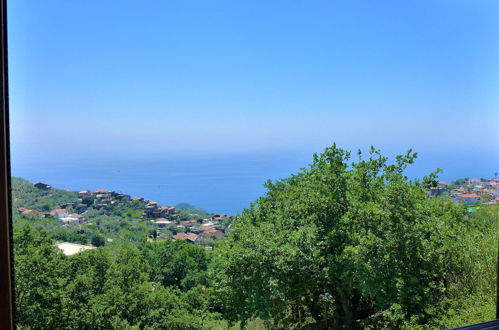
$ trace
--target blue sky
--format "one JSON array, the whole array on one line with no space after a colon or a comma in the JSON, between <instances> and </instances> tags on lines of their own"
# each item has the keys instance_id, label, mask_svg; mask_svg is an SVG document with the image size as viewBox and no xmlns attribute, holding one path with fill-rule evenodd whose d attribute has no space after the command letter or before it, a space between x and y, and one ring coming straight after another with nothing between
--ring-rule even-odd
<instances>
[{"instance_id":1,"label":"blue sky","mask_svg":"<svg viewBox=\"0 0 499 330\"><path fill-rule=\"evenodd\" d=\"M488 161L497 161L499 114L498 94L499 6L496 0L312 1L119 1L9 0L9 27L11 122L13 155L21 157L34 152L53 153L77 149L80 155L122 155L126 154L276 151L317 152L334 141L349 149L364 148L372 144L384 150L403 151L411 147L435 156L441 152L466 157L477 152L496 154Z\"/></svg>"}]
</instances>

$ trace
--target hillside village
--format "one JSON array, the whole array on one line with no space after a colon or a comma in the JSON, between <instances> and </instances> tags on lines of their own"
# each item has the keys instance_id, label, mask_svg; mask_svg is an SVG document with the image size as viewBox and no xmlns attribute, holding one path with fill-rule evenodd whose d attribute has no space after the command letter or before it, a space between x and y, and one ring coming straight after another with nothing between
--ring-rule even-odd
<instances>
[{"instance_id":1,"label":"hillside village","mask_svg":"<svg viewBox=\"0 0 499 330\"><path fill-rule=\"evenodd\" d=\"M59 249L69 255L103 244L102 239L109 243L120 237L119 230L115 230L115 235L110 234L111 230L106 231L102 229L114 226L123 229L141 224L143 227L130 229L138 239L155 240L178 240L202 246L206 249L211 249L216 241L223 239L233 220L234 216L223 214L211 214L190 206L183 208L161 205L154 201L117 192L103 189L92 190L82 190L77 192L54 189L48 184L41 181L32 185L30 194L43 197L45 201L52 198L63 202L52 205L47 204L41 205L35 203L33 207L25 207L23 200L18 200L17 204L24 205L16 208L18 216L33 219L52 219L71 233L76 240L76 234L81 236L89 232L94 236L103 235L101 240L91 240L92 244L79 244L62 240L58 245ZM451 199L453 202L466 205L469 212L474 212L483 204L493 205L499 203L499 179L470 179L466 178L450 182L439 182L437 187L428 190L428 195L433 197L438 196ZM102 224L103 220L113 216L120 221L119 225L115 224ZM56 193L66 197L55 198ZM86 242L80 237L81 243Z\"/></svg>"},{"instance_id":2,"label":"hillside village","mask_svg":"<svg viewBox=\"0 0 499 330\"><path fill-rule=\"evenodd\" d=\"M439 182L437 187L433 188L428 192L430 196L446 196L456 203L463 204L470 206L473 205L485 204L492 205L499 204L499 178L487 179L479 179L475 178L471 179L465 178L466 179L461 179L451 182Z\"/></svg>"},{"instance_id":3,"label":"hillside village","mask_svg":"<svg viewBox=\"0 0 499 330\"><path fill-rule=\"evenodd\" d=\"M215 242L224 238L226 231L234 219L232 215L220 214L211 214L195 208L189 210L181 209L171 206L163 206L154 201L149 200L103 189L97 189L97 191L83 190L76 192L65 191L74 195L73 201L61 203L49 209L47 207L37 208L18 207L16 210L19 215L34 218L47 219L52 218L58 220L61 226L69 229L73 228L78 232L84 232L86 228L94 227L100 216L106 216L117 213L120 209L130 215L134 215L126 221L131 222L148 224L146 228L153 228L144 233L148 240L163 239L188 241L188 243L201 245L210 250ZM33 185L35 192L51 196L51 192L60 191L43 182L38 182ZM68 245L68 253L74 254L76 244ZM112 242L114 238L106 237L107 242ZM82 250L86 249L88 245L81 245ZM66 251L62 247L67 245L61 245L61 250Z\"/></svg>"}]
</instances>

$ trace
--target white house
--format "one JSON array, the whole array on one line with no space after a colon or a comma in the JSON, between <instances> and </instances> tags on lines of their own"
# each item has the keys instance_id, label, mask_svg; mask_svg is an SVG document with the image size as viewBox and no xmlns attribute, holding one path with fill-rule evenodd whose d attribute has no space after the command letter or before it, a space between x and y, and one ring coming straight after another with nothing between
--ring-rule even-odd
<instances>
[{"instance_id":1,"label":"white house","mask_svg":"<svg viewBox=\"0 0 499 330\"><path fill-rule=\"evenodd\" d=\"M74 217L70 216L66 216L68 217L63 217L58 219L63 222L65 226L72 226L81 224L83 222L82 218Z\"/></svg>"},{"instance_id":2,"label":"white house","mask_svg":"<svg viewBox=\"0 0 499 330\"><path fill-rule=\"evenodd\" d=\"M167 221L169 220L162 218L158 218L160 219L155 219L157 220L153 222L160 227L164 227L173 223L172 221Z\"/></svg>"}]
</instances>

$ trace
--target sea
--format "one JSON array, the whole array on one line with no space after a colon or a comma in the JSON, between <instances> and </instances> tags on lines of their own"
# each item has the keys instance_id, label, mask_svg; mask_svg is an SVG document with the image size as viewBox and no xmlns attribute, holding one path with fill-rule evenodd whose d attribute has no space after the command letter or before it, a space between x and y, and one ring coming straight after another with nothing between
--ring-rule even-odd
<instances>
[{"instance_id":1,"label":"sea","mask_svg":"<svg viewBox=\"0 0 499 330\"><path fill-rule=\"evenodd\" d=\"M17 154L13 152L11 171L13 176L21 177L33 182L44 181L56 188L74 190L95 190L100 188L117 191L135 197L139 196L166 206L174 206L179 203L189 203L210 212L236 215L265 193L263 183L267 180L277 180L298 172L312 162L312 154L310 150L291 151L253 152L194 154L171 154L165 153L132 157L78 155L62 150L49 156L43 153ZM478 149L455 151L430 150L426 152L420 152L417 161L407 169L407 175L411 178L419 178L439 168L443 169L440 180L449 181L465 177L491 178L495 172L499 172L499 156L496 151Z\"/></svg>"}]
</instances>

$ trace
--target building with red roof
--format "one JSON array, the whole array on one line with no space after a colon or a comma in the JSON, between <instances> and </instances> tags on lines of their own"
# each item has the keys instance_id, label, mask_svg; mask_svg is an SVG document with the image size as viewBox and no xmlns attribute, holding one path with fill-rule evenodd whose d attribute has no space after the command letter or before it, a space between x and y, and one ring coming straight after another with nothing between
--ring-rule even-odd
<instances>
[{"instance_id":1,"label":"building with red roof","mask_svg":"<svg viewBox=\"0 0 499 330\"><path fill-rule=\"evenodd\" d=\"M480 200L480 196L476 194L459 194L457 196L460 202L465 204L467 205L471 205L475 203Z\"/></svg>"}]
</instances>

